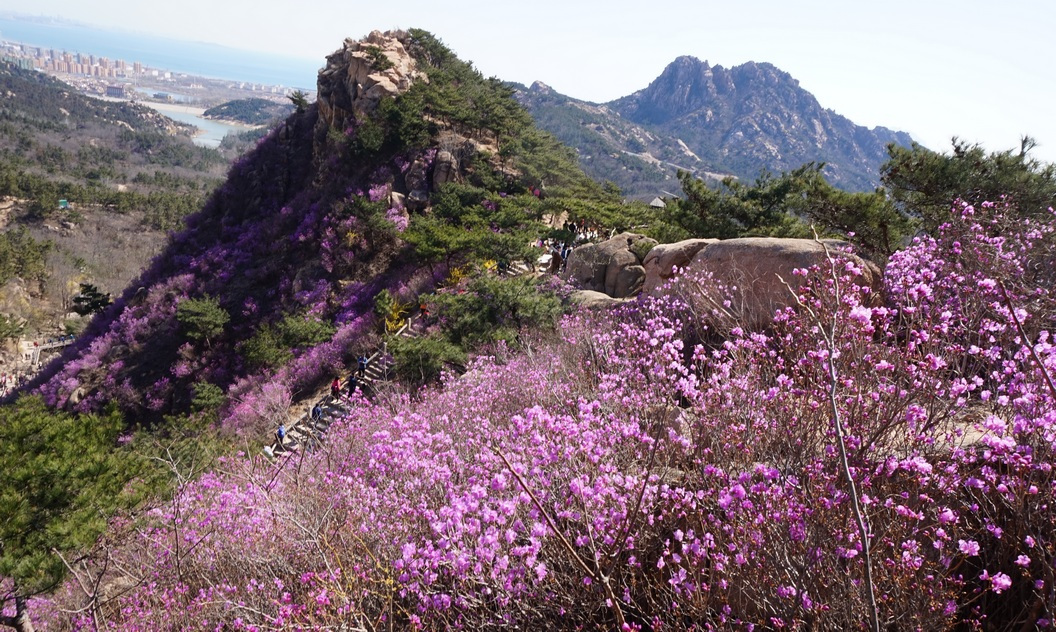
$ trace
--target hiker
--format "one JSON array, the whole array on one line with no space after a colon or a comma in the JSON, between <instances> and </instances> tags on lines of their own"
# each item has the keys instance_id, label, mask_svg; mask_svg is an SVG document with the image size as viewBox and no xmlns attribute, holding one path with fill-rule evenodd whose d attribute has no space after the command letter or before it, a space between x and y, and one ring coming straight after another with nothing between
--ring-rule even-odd
<instances>
[{"instance_id":1,"label":"hiker","mask_svg":"<svg viewBox=\"0 0 1056 632\"><path fill-rule=\"evenodd\" d=\"M322 420L323 416L323 411L320 405L317 402L313 408L312 407L311 414L311 418L316 421Z\"/></svg>"},{"instance_id":2,"label":"hiker","mask_svg":"<svg viewBox=\"0 0 1056 632\"><path fill-rule=\"evenodd\" d=\"M369 363L369 359L364 355L360 355L358 359L358 374L361 376L365 375Z\"/></svg>"},{"instance_id":3,"label":"hiker","mask_svg":"<svg viewBox=\"0 0 1056 632\"><path fill-rule=\"evenodd\" d=\"M348 397L351 398L354 396L356 390L359 385L356 375L351 375L347 383L347 389Z\"/></svg>"},{"instance_id":4,"label":"hiker","mask_svg":"<svg viewBox=\"0 0 1056 632\"><path fill-rule=\"evenodd\" d=\"M331 397L336 399L340 394L340 383L339 379L335 377L331 384L330 388L331 392Z\"/></svg>"},{"instance_id":5,"label":"hiker","mask_svg":"<svg viewBox=\"0 0 1056 632\"><path fill-rule=\"evenodd\" d=\"M286 434L286 429L284 424L280 423L276 432L277 444L282 445Z\"/></svg>"}]
</instances>

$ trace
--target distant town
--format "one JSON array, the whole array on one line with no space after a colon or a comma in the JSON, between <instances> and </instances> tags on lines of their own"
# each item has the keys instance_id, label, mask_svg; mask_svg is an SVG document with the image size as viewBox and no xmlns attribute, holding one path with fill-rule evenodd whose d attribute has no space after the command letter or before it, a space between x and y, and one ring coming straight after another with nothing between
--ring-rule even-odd
<instances>
[{"instance_id":1,"label":"distant town","mask_svg":"<svg viewBox=\"0 0 1056 632\"><path fill-rule=\"evenodd\" d=\"M294 92L293 88L195 76L146 66L140 62L109 58L81 52L72 52L18 42L0 41L0 59L24 69L35 69L53 76L90 95L160 102L174 102L203 107L207 107L231 100L252 97L265 98L279 102Z\"/></svg>"}]
</instances>

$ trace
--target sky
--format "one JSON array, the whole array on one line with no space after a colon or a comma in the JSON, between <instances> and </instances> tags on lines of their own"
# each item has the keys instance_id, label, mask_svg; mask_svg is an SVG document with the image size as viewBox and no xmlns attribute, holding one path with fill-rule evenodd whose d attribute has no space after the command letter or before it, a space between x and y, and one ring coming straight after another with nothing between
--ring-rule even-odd
<instances>
[{"instance_id":1,"label":"sky","mask_svg":"<svg viewBox=\"0 0 1056 632\"><path fill-rule=\"evenodd\" d=\"M948 151L954 136L992 151L1018 149L1021 136L1029 134L1039 143L1031 155L1046 162L1056 162L1056 55L1056 2L1043 0L889 0L880 3L857 0L617 0L582 2L571 0L534 0L514 3L501 0L359 0L184 0L158 3L139 0L0 0L0 10L72 19L95 25L318 60L319 64L348 37L359 38L374 30L422 28L435 34L462 59L471 61L483 74L528 84L538 79L567 96L601 103L645 88L677 56L690 55L728 68L750 61L771 63L794 77L826 107L861 125L905 131L931 150Z\"/></svg>"}]
</instances>

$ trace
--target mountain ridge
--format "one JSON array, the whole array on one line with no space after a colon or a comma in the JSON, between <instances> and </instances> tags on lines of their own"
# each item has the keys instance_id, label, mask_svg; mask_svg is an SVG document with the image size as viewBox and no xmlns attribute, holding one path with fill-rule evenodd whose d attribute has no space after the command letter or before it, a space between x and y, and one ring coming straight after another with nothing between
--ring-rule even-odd
<instances>
[{"instance_id":1,"label":"mountain ridge","mask_svg":"<svg viewBox=\"0 0 1056 632\"><path fill-rule=\"evenodd\" d=\"M124 413L147 424L162 423L166 415L194 412L204 391L217 393L225 426L252 436L267 436L263 427L247 428L246 417L261 421L251 403L277 395L288 403L312 393L377 340L375 300L384 289L404 304L431 290L469 249L484 252L489 260L514 262L527 259L542 211L541 184L547 182L549 196L558 197L560 188L599 188L576 170L572 157L534 127L500 82L487 80L427 33L397 31L344 42L319 73L317 102L302 105L231 167L228 177L155 260L58 360L44 369L26 389L40 393L49 406L89 412L115 402ZM495 150L501 137L506 150L500 157Z\"/></svg>"},{"instance_id":2,"label":"mountain ridge","mask_svg":"<svg viewBox=\"0 0 1056 632\"><path fill-rule=\"evenodd\" d=\"M528 108L541 127L578 150L583 168L595 178L613 180L630 197L646 198L660 194L665 183L673 187L674 173L680 169L704 178L717 179L728 176L751 180L765 170L773 172L790 170L809 162L825 162L825 176L836 186L850 190L871 190L879 184L879 166L887 157L887 143L910 147L914 140L906 133L879 126L868 129L825 107L790 74L767 62L749 62L727 69L685 54L673 60L649 85L629 95L603 103L592 103L563 95L538 80L529 87L517 86L519 101Z\"/></svg>"}]
</instances>

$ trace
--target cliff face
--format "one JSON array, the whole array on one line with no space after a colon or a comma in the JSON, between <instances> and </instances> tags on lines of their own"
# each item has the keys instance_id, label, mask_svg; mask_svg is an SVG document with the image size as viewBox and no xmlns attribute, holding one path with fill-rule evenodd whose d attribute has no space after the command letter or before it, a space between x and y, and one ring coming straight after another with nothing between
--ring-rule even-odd
<instances>
[{"instance_id":1,"label":"cliff face","mask_svg":"<svg viewBox=\"0 0 1056 632\"><path fill-rule=\"evenodd\" d=\"M681 57L672 62L647 88L608 104L620 115L634 122L656 128L683 140L697 154L714 156L725 166L742 177L753 176L762 168L779 171L792 169L811 161L827 163L826 174L835 185L850 189L870 189L878 183L879 166L886 158L885 146L890 142L908 146L913 141L907 134L893 132L882 127L867 129L824 107L790 75L769 64L751 62L728 69L689 57Z\"/></svg>"},{"instance_id":2,"label":"cliff face","mask_svg":"<svg viewBox=\"0 0 1056 632\"><path fill-rule=\"evenodd\" d=\"M519 90L520 101L530 110L540 126L578 150L583 168L596 178L616 181L628 196L646 199L678 188L674 176L677 170L688 171L699 177L717 179L729 175L752 180L764 169L776 172L794 169L808 162L826 162L825 176L836 186L850 190L870 190L879 184L879 166L887 159L886 144L910 145L912 140L907 134L880 127L869 130L823 107L793 77L769 64L752 62L728 69L690 57L681 57L672 62L649 86L631 95L603 104L586 103L560 94L541 84Z\"/></svg>"}]
</instances>

